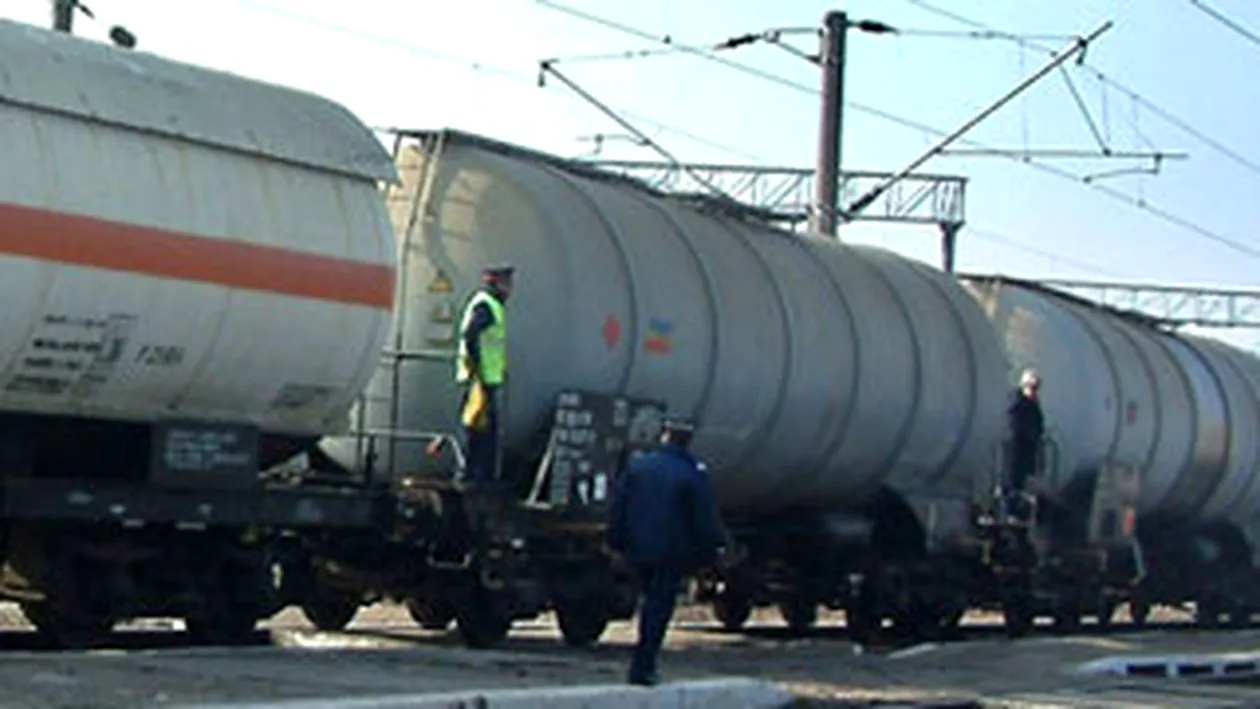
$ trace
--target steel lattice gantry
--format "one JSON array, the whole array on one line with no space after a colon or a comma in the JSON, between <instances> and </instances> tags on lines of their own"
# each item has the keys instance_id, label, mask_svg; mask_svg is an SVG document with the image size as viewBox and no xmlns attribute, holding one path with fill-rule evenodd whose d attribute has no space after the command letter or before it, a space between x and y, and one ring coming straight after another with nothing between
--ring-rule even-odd
<instances>
[{"instance_id":1,"label":"steel lattice gantry","mask_svg":"<svg viewBox=\"0 0 1260 709\"><path fill-rule=\"evenodd\" d=\"M767 221L794 231L811 217L815 175L813 169L730 164L680 163L645 161L583 160L594 167L636 178L663 192L686 195L710 193L709 184L756 212ZM965 195L967 178L953 175L911 174L894 185L858 214L841 214L841 221L868 221L936 225L941 229L944 269L952 272L957 231L965 224ZM870 171L846 171L840 177L840 202L845 203L888 179L892 173Z\"/></svg>"},{"instance_id":2,"label":"steel lattice gantry","mask_svg":"<svg viewBox=\"0 0 1260 709\"><path fill-rule=\"evenodd\" d=\"M1260 290L1228 289L1115 283L1046 279L1038 279L1039 284L1075 295L1117 310L1135 313L1159 324L1171 327L1192 326L1220 328L1260 328Z\"/></svg>"}]
</instances>

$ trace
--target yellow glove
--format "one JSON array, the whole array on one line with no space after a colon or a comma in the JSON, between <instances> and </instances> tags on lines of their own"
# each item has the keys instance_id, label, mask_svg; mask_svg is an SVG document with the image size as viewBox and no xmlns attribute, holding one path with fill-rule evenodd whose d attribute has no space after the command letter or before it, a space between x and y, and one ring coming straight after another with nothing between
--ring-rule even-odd
<instances>
[{"instance_id":1,"label":"yellow glove","mask_svg":"<svg viewBox=\"0 0 1260 709\"><path fill-rule=\"evenodd\" d=\"M462 412L461 419L464 427L478 431L486 431L489 426L490 399L480 378L473 380L468 397Z\"/></svg>"}]
</instances>

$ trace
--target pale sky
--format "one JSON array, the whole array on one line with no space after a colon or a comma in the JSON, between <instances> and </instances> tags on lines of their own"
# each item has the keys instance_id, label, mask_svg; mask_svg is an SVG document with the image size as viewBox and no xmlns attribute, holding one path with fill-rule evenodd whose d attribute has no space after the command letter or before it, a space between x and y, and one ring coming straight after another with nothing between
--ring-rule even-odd
<instances>
[{"instance_id":1,"label":"pale sky","mask_svg":"<svg viewBox=\"0 0 1260 709\"><path fill-rule=\"evenodd\" d=\"M966 31L973 28L924 8L932 5L988 27L1025 36L1056 50L1110 18L1116 25L1088 49L1084 68L1069 62L1067 72L1103 139L1112 150L1187 152L1190 159L1164 162L1158 175L1103 177L1097 183L1173 216L1182 226L1102 195L1075 179L1058 179L1003 157L936 157L921 170L968 176L967 224L960 238L958 269L1031 276L1253 287L1260 262L1260 200L1249 197L1260 187L1260 85L1251 78L1260 67L1260 46L1199 9L1202 4L1260 35L1260 2L1252 0L554 0L560 4L685 44L712 44L731 36L773 28L817 26L828 8L910 30ZM582 136L625 132L557 82L536 86L538 59L649 49L663 46L584 21L535 0L202 0L84 0L98 19L76 18L76 34L103 39L111 24L124 24L137 35L141 51L312 91L342 102L371 126L453 127L573 157L591 151ZM811 166L817 139L817 67L774 46L758 44L722 54L800 86L758 79L683 53L620 60L560 62L557 67L684 160ZM901 37L853 32L848 40L844 159L847 168L899 171L936 139L864 111L870 107L943 130L952 130L1042 66L1049 57L1006 40L947 37L908 32ZM1097 150L1100 146L1062 76L1053 73L966 136L986 147ZM882 244L912 258L939 264L935 228L853 224L841 230L846 241ZM1042 162L1077 176L1151 166L1148 160L1053 160ZM0 0L0 17L48 25L49 0ZM605 144L604 157L655 160L656 153L615 140ZM1143 107L1120 88L1096 80L1099 71L1150 103ZM816 37L802 34L789 41L806 52L816 51ZM1223 338L1248 345L1260 340L1258 333L1234 333ZM1174 125L1157 112L1169 114L1202 137Z\"/></svg>"}]
</instances>

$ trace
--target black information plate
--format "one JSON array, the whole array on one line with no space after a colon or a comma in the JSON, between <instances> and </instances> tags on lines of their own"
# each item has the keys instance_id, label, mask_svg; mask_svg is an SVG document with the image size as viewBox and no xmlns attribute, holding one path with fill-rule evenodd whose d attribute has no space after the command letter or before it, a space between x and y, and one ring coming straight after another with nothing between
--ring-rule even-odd
<instances>
[{"instance_id":1,"label":"black information plate","mask_svg":"<svg viewBox=\"0 0 1260 709\"><path fill-rule=\"evenodd\" d=\"M664 408L659 402L580 391L565 391L558 396L551 437L551 461L546 498L550 504L563 507L580 507L601 506L607 503L611 484L632 452L653 446L658 440Z\"/></svg>"},{"instance_id":2,"label":"black information plate","mask_svg":"<svg viewBox=\"0 0 1260 709\"><path fill-rule=\"evenodd\" d=\"M168 487L230 489L242 489L256 486L259 480L258 459L258 431L252 426L246 425L180 421L166 421L154 424L150 479L155 483Z\"/></svg>"}]
</instances>

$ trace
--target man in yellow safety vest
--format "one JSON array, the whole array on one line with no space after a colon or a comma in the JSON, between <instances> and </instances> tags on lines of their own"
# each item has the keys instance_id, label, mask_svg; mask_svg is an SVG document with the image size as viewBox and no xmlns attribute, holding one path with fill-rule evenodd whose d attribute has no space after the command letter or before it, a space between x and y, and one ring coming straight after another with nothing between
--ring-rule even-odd
<instances>
[{"instance_id":1,"label":"man in yellow safety vest","mask_svg":"<svg viewBox=\"0 0 1260 709\"><path fill-rule=\"evenodd\" d=\"M483 285L474 294L465 307L461 323L456 378L462 389L461 411L466 447L464 478L475 483L496 479L499 442L499 392L505 381L507 370L507 331L504 305L511 293L515 268L509 265L497 265L485 268L482 275ZM472 426L466 413L477 382L481 385L484 410L478 413Z\"/></svg>"}]
</instances>

